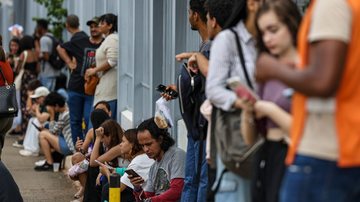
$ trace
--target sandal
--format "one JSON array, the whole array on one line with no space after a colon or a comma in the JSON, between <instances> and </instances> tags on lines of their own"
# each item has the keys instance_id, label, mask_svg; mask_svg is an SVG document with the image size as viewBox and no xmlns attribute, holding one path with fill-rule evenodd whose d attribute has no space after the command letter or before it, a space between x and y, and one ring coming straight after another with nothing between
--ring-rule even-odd
<instances>
[{"instance_id":1,"label":"sandal","mask_svg":"<svg viewBox=\"0 0 360 202\"><path fill-rule=\"evenodd\" d=\"M76 193L74 194L74 198L77 199L79 199L83 196L84 192L84 188L80 188L80 190Z\"/></svg>"}]
</instances>

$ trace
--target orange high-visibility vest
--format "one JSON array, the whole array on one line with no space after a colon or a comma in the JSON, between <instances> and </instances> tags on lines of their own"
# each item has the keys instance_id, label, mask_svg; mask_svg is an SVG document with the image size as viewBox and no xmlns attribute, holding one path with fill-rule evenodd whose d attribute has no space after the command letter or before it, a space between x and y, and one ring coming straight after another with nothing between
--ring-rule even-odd
<instances>
[{"instance_id":1,"label":"orange high-visibility vest","mask_svg":"<svg viewBox=\"0 0 360 202\"><path fill-rule=\"evenodd\" d=\"M336 132L338 141L339 153L338 165L341 167L349 167L360 166L360 0L347 0L352 12L351 36L342 77L336 95L336 107L335 114ZM290 145L286 161L287 165L292 163L303 134L307 115L306 108L306 96L299 93L296 93L293 98L292 109L293 121L291 131L292 144ZM309 48L308 35L311 23L311 19L313 7L315 0L313 0L306 14L303 19L298 36L298 50L301 60L299 68L303 69L308 66L309 52Z\"/></svg>"}]
</instances>

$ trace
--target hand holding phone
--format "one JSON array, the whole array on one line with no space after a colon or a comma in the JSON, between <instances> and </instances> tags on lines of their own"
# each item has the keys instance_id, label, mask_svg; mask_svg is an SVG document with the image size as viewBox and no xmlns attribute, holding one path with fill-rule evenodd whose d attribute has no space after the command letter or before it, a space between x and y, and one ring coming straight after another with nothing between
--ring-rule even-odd
<instances>
[{"instance_id":1,"label":"hand holding phone","mask_svg":"<svg viewBox=\"0 0 360 202\"><path fill-rule=\"evenodd\" d=\"M101 162L96 159L95 158L95 162L102 166L104 166L110 170L114 170L114 168Z\"/></svg>"},{"instance_id":2,"label":"hand holding phone","mask_svg":"<svg viewBox=\"0 0 360 202\"><path fill-rule=\"evenodd\" d=\"M178 92L172 89L171 89L164 85L160 84L156 87L156 90L162 93L164 93L172 97L173 98L177 98L178 96Z\"/></svg>"},{"instance_id":3,"label":"hand holding phone","mask_svg":"<svg viewBox=\"0 0 360 202\"><path fill-rule=\"evenodd\" d=\"M126 172L124 173L128 173L127 174L132 176L133 177L142 177L132 169L128 169L124 171Z\"/></svg>"}]
</instances>

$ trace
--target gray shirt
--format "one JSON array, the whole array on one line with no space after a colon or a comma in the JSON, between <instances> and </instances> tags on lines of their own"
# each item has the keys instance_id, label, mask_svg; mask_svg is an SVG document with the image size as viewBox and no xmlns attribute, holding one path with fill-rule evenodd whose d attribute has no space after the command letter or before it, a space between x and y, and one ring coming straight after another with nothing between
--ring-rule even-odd
<instances>
[{"instance_id":1,"label":"gray shirt","mask_svg":"<svg viewBox=\"0 0 360 202\"><path fill-rule=\"evenodd\" d=\"M231 77L237 76L246 85L246 80L240 60L236 44L235 35L229 30L224 30L218 34L212 43L208 74L206 85L206 96L215 106L226 111L230 110L237 97L234 92L226 88L226 80ZM245 65L250 79L254 87L254 78L253 76L257 54L255 46L255 41L247 30L242 21L234 27L239 36L245 61Z\"/></svg>"},{"instance_id":2,"label":"gray shirt","mask_svg":"<svg viewBox=\"0 0 360 202\"><path fill-rule=\"evenodd\" d=\"M171 146L165 153L163 157L160 161L155 161L151 167L149 173L149 178L144 187L144 191L149 192L154 192L156 196L162 194L170 188L170 180L177 178L184 178L185 174L185 163L186 153L182 150L175 146Z\"/></svg>"},{"instance_id":3,"label":"gray shirt","mask_svg":"<svg viewBox=\"0 0 360 202\"><path fill-rule=\"evenodd\" d=\"M53 35L50 33L46 33L45 35L40 38L40 51L42 55L46 51L49 55L50 56L52 52L53 44L52 39L48 36L46 35ZM41 61L41 70L40 75L44 77L54 77L59 75L60 73L60 71L53 68L48 61L43 61L45 60Z\"/></svg>"}]
</instances>

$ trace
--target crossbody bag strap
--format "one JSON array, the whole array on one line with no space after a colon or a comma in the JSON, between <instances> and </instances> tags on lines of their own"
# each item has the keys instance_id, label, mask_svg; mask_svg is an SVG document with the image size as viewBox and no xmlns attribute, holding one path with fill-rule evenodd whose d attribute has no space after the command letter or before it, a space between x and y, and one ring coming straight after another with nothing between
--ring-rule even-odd
<instances>
[{"instance_id":1,"label":"crossbody bag strap","mask_svg":"<svg viewBox=\"0 0 360 202\"><path fill-rule=\"evenodd\" d=\"M28 56L28 51L25 50L24 53L24 59L22 63L21 69L19 70L24 69Z\"/></svg>"},{"instance_id":2,"label":"crossbody bag strap","mask_svg":"<svg viewBox=\"0 0 360 202\"><path fill-rule=\"evenodd\" d=\"M231 31L234 33L237 47L239 56L240 57L240 61L242 65L242 66L246 81L249 87L253 90L254 90L254 88L252 84L249 76L247 70L245 63L245 61L241 45L239 37L236 31L232 28L230 28L230 32Z\"/></svg>"}]
</instances>

